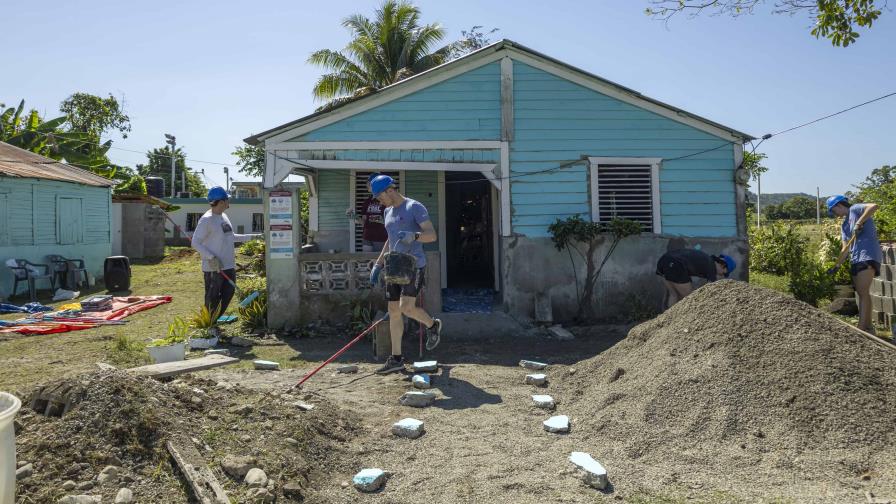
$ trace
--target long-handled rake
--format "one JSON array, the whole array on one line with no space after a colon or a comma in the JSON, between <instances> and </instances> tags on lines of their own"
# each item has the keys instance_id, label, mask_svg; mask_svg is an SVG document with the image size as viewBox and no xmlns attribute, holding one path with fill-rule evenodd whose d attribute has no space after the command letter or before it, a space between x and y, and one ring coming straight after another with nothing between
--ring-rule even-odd
<instances>
[{"instance_id":1,"label":"long-handled rake","mask_svg":"<svg viewBox=\"0 0 896 504\"><path fill-rule=\"evenodd\" d=\"M347 344L316 368L304 376L293 388L300 388L302 384L313 376L327 365L339 357L364 337L372 331L381 323L389 319L389 315L387 312L383 317L379 318Z\"/></svg>"}]
</instances>

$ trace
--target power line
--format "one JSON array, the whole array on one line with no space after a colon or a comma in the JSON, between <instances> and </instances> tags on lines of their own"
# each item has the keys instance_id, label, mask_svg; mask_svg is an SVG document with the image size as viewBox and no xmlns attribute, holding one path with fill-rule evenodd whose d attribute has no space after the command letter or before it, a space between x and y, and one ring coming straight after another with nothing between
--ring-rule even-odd
<instances>
[{"instance_id":1,"label":"power line","mask_svg":"<svg viewBox=\"0 0 896 504\"><path fill-rule=\"evenodd\" d=\"M795 130L827 119L858 108L887 98L896 95L896 92L892 92L865 102L858 104L828 115L781 131L770 135L775 136Z\"/></svg>"}]
</instances>

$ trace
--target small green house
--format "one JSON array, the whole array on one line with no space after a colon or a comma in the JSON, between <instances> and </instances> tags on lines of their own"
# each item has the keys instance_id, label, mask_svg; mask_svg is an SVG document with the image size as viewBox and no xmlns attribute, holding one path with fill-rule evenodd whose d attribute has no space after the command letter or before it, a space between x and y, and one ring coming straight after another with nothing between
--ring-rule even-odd
<instances>
[{"instance_id":1,"label":"small green house","mask_svg":"<svg viewBox=\"0 0 896 504\"><path fill-rule=\"evenodd\" d=\"M104 259L111 255L111 193L112 181L85 170L0 142L0 262L0 297L7 299L11 296L14 281L13 272L5 265L8 259L24 259L36 264L49 264L47 255L60 255L70 259L83 259L90 274L97 278L102 277ZM49 289L49 282L39 281L37 289ZM20 283L19 294L27 293L27 288Z\"/></svg>"}]
</instances>

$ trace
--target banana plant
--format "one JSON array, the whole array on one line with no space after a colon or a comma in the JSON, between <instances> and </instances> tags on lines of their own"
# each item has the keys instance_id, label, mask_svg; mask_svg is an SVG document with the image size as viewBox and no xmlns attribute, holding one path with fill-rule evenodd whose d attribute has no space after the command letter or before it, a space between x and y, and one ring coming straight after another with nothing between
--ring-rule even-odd
<instances>
[{"instance_id":1,"label":"banana plant","mask_svg":"<svg viewBox=\"0 0 896 504\"><path fill-rule=\"evenodd\" d=\"M23 99L18 106L8 108L0 114L0 140L16 147L56 160L61 160L74 166L86 169L107 178L113 177L118 167L110 162L106 154L111 147L111 140L101 144L88 133L67 131L61 129L67 120L67 115L44 121L34 109L23 117L23 113L25 103Z\"/></svg>"}]
</instances>

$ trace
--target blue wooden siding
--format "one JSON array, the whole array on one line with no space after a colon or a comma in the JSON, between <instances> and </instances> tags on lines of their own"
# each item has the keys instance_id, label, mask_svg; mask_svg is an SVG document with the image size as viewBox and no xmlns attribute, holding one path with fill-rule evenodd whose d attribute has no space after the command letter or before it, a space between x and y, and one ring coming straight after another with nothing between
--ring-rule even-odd
<instances>
[{"instance_id":1,"label":"blue wooden siding","mask_svg":"<svg viewBox=\"0 0 896 504\"><path fill-rule=\"evenodd\" d=\"M357 161L388 161L441 162L500 163L500 152L496 149L418 149L386 150L380 149L378 150L313 150L291 151L278 151L278 155L291 159Z\"/></svg>"},{"instance_id":2,"label":"blue wooden siding","mask_svg":"<svg viewBox=\"0 0 896 504\"><path fill-rule=\"evenodd\" d=\"M434 171L405 171L404 178L405 188L402 192L407 196L420 202L426 207L437 234L440 232L439 225L438 178L438 173ZM424 244L424 250L439 251L438 242Z\"/></svg>"},{"instance_id":3,"label":"blue wooden siding","mask_svg":"<svg viewBox=\"0 0 896 504\"><path fill-rule=\"evenodd\" d=\"M291 140L298 141L384 141L443 140L496 140L500 138L500 66L498 62L488 64L388 103L310 132Z\"/></svg>"},{"instance_id":4,"label":"blue wooden siding","mask_svg":"<svg viewBox=\"0 0 896 504\"><path fill-rule=\"evenodd\" d=\"M350 199L350 184L351 172L347 170L321 170L317 180L318 186L318 230L323 231L349 231L350 223L345 213L352 205Z\"/></svg>"},{"instance_id":5,"label":"blue wooden siding","mask_svg":"<svg viewBox=\"0 0 896 504\"><path fill-rule=\"evenodd\" d=\"M70 183L43 180L0 177L0 195L5 202L5 212L0 211L0 229L6 228L6 234L0 232L0 255L4 258L18 258L37 263L46 263L46 255L57 254L72 258L84 259L88 269L95 277L102 277L103 259L111 254L111 189ZM8 268L0 268L0 296L8 296L13 282ZM38 288L49 288L41 283Z\"/></svg>"},{"instance_id":6,"label":"blue wooden siding","mask_svg":"<svg viewBox=\"0 0 896 504\"><path fill-rule=\"evenodd\" d=\"M590 215L588 164L582 163L554 172L529 176L525 174L549 169L584 156L611 157L656 157L670 159L717 147L719 149L683 159L663 162L660 174L662 233L695 236L736 236L733 146L726 140L615 99L522 63L514 62L514 140L511 144L511 183L513 232L532 236L548 236L547 226L555 220L577 214Z\"/></svg>"}]
</instances>

